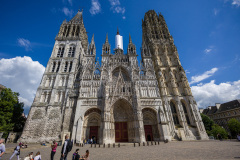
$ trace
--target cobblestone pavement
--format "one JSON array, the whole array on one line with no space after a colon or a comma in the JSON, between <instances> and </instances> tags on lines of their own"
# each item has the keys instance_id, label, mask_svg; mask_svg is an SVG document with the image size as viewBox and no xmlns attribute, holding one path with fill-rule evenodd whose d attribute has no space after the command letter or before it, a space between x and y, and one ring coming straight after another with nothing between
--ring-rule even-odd
<instances>
[{"instance_id":1,"label":"cobblestone pavement","mask_svg":"<svg viewBox=\"0 0 240 160\"><path fill-rule=\"evenodd\" d=\"M144 160L149 159L153 160L168 159L205 159L209 160L216 159L240 159L240 142L235 141L216 141L210 140L212 141L196 141L172 142L165 144L161 141L159 145L140 146L140 148L137 144L135 148L132 144L121 144L125 146L113 148L113 145L109 148L102 148L103 146L101 144L101 148L95 147L91 148L89 144L83 147L79 147L74 146L72 150L68 155L68 160L72 160L72 153L78 148L80 149L80 155L83 155L88 148L90 155L90 159L93 160ZM21 155L19 156L23 159L26 154L31 151L35 153L40 150L42 156L42 160L50 160L50 150L51 152L50 146L41 146L38 144L30 144L28 148L21 150ZM4 160L8 160L12 153L9 152L14 149L14 144L7 144L7 153L1 158ZM54 159L59 160L60 156L61 146L58 146L56 154ZM14 157L13 160L17 159L17 157Z\"/></svg>"}]
</instances>

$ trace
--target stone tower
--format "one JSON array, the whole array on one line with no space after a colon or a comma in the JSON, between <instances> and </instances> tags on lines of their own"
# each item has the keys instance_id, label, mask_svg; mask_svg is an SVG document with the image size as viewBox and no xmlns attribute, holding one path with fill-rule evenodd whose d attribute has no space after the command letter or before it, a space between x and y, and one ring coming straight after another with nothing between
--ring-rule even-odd
<instances>
[{"instance_id":1,"label":"stone tower","mask_svg":"<svg viewBox=\"0 0 240 160\"><path fill-rule=\"evenodd\" d=\"M173 137L180 137L183 139L196 139L193 137L198 137L202 139L208 139L201 117L198 111L197 105L192 94L185 72L180 62L178 52L176 47L174 43L173 37L171 36L163 16L160 13L158 16L154 10L151 10L146 13L142 22L142 58L147 57L151 57L154 67L163 104L167 118L170 134Z\"/></svg>"},{"instance_id":2,"label":"stone tower","mask_svg":"<svg viewBox=\"0 0 240 160\"><path fill-rule=\"evenodd\" d=\"M123 46L123 39L118 30L115 36L115 47L112 52L107 34L104 44L102 46L102 56L101 63L96 58L96 48L93 34L90 44L88 42L88 36L83 21L82 12L79 11L70 21L63 21L58 34L55 39L54 47L33 103L22 135L20 140L28 142L37 142L57 140L58 141L62 140L65 134L69 134L75 143L82 143L84 139L92 139L98 143L133 142L139 142L180 139L185 140L204 139L208 139L200 116L183 68L180 62L177 51L162 15L157 15L154 10L147 12L142 23L143 32L141 53L142 57L140 67L138 61L136 47L133 42L132 38L129 33L129 42L125 54Z\"/></svg>"},{"instance_id":3,"label":"stone tower","mask_svg":"<svg viewBox=\"0 0 240 160\"><path fill-rule=\"evenodd\" d=\"M72 129L73 116L76 106L76 101L78 93L77 87L75 83L78 71L79 73L80 62L83 57L84 53L88 51L88 37L83 22L82 16L82 12L78 11L78 13L68 23L65 19L62 24L58 33L55 39L55 42L51 56L49 60L41 81L40 85L37 90L37 92L29 113L27 121L25 125L23 133L21 137L21 141L35 142L56 140L60 140L63 133L69 133Z\"/></svg>"}]
</instances>

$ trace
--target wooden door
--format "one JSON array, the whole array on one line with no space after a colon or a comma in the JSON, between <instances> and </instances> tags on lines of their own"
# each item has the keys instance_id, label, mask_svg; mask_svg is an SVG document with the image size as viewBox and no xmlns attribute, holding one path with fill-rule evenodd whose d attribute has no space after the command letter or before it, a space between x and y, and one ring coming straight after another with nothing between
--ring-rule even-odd
<instances>
[{"instance_id":1,"label":"wooden door","mask_svg":"<svg viewBox=\"0 0 240 160\"><path fill-rule=\"evenodd\" d=\"M95 142L97 142L97 138L98 138L98 126L90 126L90 134L89 134L89 139L93 138L93 140L95 140ZM94 139L95 138L95 139Z\"/></svg>"},{"instance_id":2,"label":"wooden door","mask_svg":"<svg viewBox=\"0 0 240 160\"><path fill-rule=\"evenodd\" d=\"M127 122L115 122L115 141L118 142L128 142L128 131Z\"/></svg>"},{"instance_id":3,"label":"wooden door","mask_svg":"<svg viewBox=\"0 0 240 160\"><path fill-rule=\"evenodd\" d=\"M145 133L146 141L153 141L152 127L151 125L144 125L144 126Z\"/></svg>"}]
</instances>

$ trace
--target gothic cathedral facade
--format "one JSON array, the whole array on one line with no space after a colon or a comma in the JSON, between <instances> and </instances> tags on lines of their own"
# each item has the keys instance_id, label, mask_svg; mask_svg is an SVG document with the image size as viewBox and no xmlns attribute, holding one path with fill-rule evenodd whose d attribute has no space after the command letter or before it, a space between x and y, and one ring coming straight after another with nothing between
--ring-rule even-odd
<instances>
[{"instance_id":1,"label":"gothic cathedral facade","mask_svg":"<svg viewBox=\"0 0 240 160\"><path fill-rule=\"evenodd\" d=\"M93 35L90 45L88 42L88 36L83 22L82 11L80 11L69 21L63 21L58 34L55 39L55 44L39 87L29 113L28 118L21 137L21 141L32 142L49 142L53 140L61 140L65 134L69 134L72 140L76 143L82 143L84 139L89 139L93 138L97 143L103 144L119 142L139 142L181 139L184 140L208 139L205 129L184 70L180 62L177 50L174 44L173 38L170 34L164 18L161 14L157 15L155 11L151 10L146 13L142 22L142 33L141 64L137 59L136 47L133 43L129 34L129 43L125 54L122 45L122 37L117 31L115 48L111 54L111 48L107 35L104 43L102 47L102 56L101 63L96 60L96 49Z\"/></svg>"}]
</instances>

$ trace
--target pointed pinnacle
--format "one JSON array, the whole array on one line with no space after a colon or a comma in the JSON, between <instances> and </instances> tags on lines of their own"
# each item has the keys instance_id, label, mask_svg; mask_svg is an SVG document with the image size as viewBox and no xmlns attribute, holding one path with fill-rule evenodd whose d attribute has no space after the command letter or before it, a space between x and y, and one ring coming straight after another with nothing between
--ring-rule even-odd
<instances>
[{"instance_id":1,"label":"pointed pinnacle","mask_svg":"<svg viewBox=\"0 0 240 160\"><path fill-rule=\"evenodd\" d=\"M117 26L117 35L119 35L119 30Z\"/></svg>"},{"instance_id":2,"label":"pointed pinnacle","mask_svg":"<svg viewBox=\"0 0 240 160\"><path fill-rule=\"evenodd\" d=\"M129 34L129 44L133 42L132 41L130 33Z\"/></svg>"},{"instance_id":3,"label":"pointed pinnacle","mask_svg":"<svg viewBox=\"0 0 240 160\"><path fill-rule=\"evenodd\" d=\"M94 33L91 40L91 44L94 44Z\"/></svg>"},{"instance_id":4,"label":"pointed pinnacle","mask_svg":"<svg viewBox=\"0 0 240 160\"><path fill-rule=\"evenodd\" d=\"M107 32L106 37L105 44L109 43L108 38L108 34Z\"/></svg>"}]
</instances>

